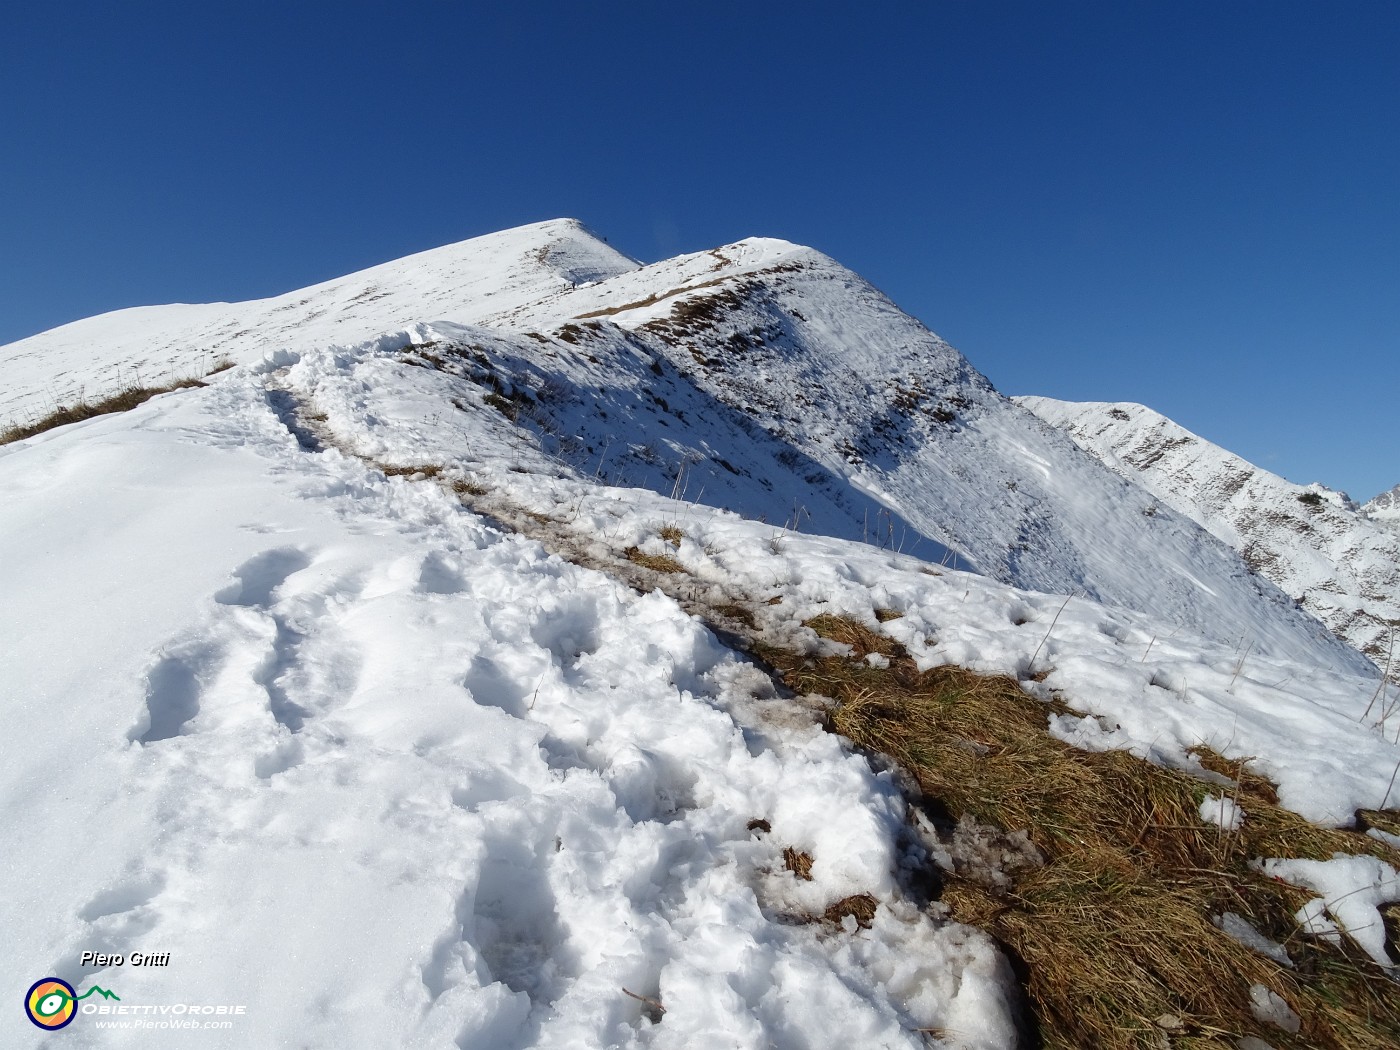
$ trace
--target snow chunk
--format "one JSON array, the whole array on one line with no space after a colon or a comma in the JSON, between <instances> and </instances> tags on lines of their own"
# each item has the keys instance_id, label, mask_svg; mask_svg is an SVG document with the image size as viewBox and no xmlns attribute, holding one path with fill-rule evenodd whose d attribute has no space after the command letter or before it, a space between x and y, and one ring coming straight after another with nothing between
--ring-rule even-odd
<instances>
[{"instance_id":1,"label":"snow chunk","mask_svg":"<svg viewBox=\"0 0 1400 1050\"><path fill-rule=\"evenodd\" d=\"M1256 930L1246 919L1232 912L1226 912L1212 918L1213 923L1236 942L1269 958L1283 966L1292 968L1293 964L1284 947Z\"/></svg>"},{"instance_id":2,"label":"snow chunk","mask_svg":"<svg viewBox=\"0 0 1400 1050\"><path fill-rule=\"evenodd\" d=\"M1244 811L1231 799L1223 796L1209 795L1201 802L1198 813L1201 819L1206 822L1218 826L1227 831L1237 831L1244 819Z\"/></svg>"},{"instance_id":3,"label":"snow chunk","mask_svg":"<svg viewBox=\"0 0 1400 1050\"><path fill-rule=\"evenodd\" d=\"M1295 915L1295 919L1306 934L1336 945L1341 944L1341 933L1339 927L1326 916L1326 901L1321 898L1315 898L1303 906Z\"/></svg>"},{"instance_id":4,"label":"snow chunk","mask_svg":"<svg viewBox=\"0 0 1400 1050\"><path fill-rule=\"evenodd\" d=\"M260 360L251 366L250 371L257 375L269 374L278 370L298 363L301 358L301 354L295 351L283 348L267 351Z\"/></svg>"},{"instance_id":5,"label":"snow chunk","mask_svg":"<svg viewBox=\"0 0 1400 1050\"><path fill-rule=\"evenodd\" d=\"M1263 861L1260 869L1266 874L1313 890L1323 895L1307 905L1297 914L1300 923L1308 933L1326 938L1335 935L1338 927L1321 915L1323 910L1379 965L1389 967L1396 965L1387 954L1385 929L1378 909L1380 905L1400 901L1400 873L1378 858L1337 853L1330 860L1270 859Z\"/></svg>"},{"instance_id":6,"label":"snow chunk","mask_svg":"<svg viewBox=\"0 0 1400 1050\"><path fill-rule=\"evenodd\" d=\"M1295 1034L1300 1030L1301 1022L1299 1015L1290 1008L1286 1000L1263 984L1255 984L1250 987L1251 1011L1255 1019L1263 1023L1270 1023L1291 1034Z\"/></svg>"}]
</instances>

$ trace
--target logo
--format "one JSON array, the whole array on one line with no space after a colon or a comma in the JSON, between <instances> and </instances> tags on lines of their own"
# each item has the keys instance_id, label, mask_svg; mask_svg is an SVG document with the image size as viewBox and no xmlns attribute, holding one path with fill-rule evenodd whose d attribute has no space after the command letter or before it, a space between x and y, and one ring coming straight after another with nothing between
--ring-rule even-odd
<instances>
[{"instance_id":1,"label":"logo","mask_svg":"<svg viewBox=\"0 0 1400 1050\"><path fill-rule=\"evenodd\" d=\"M95 985L79 997L72 985L60 978L48 977L34 983L25 995L25 1011L32 1023L45 1030L58 1030L71 1023L77 1012L77 1002L98 992L105 999L121 999L114 993Z\"/></svg>"}]
</instances>

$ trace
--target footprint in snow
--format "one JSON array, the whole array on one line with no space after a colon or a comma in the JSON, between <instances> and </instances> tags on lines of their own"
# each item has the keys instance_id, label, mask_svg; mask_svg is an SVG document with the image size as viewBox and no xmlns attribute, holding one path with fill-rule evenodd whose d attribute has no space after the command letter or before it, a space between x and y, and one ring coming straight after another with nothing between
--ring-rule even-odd
<instances>
[{"instance_id":1,"label":"footprint in snow","mask_svg":"<svg viewBox=\"0 0 1400 1050\"><path fill-rule=\"evenodd\" d=\"M273 594L291 575L309 566L312 558L305 552L292 546L267 550L255 556L236 569L233 574L238 582L216 592L215 599L219 604L252 608L266 608L271 602Z\"/></svg>"},{"instance_id":2,"label":"footprint in snow","mask_svg":"<svg viewBox=\"0 0 1400 1050\"><path fill-rule=\"evenodd\" d=\"M146 716L128 734L128 739L146 745L181 735L186 725L199 714L204 685L202 678L218 660L219 652L213 644L196 644L182 652L163 655L146 675Z\"/></svg>"},{"instance_id":3,"label":"footprint in snow","mask_svg":"<svg viewBox=\"0 0 1400 1050\"><path fill-rule=\"evenodd\" d=\"M159 872L133 872L97 894L78 910L76 917L84 926L80 950L109 955L126 955L131 948L137 947L157 925L158 915L152 904L165 887L165 878ZM75 986L91 978L95 971L92 966L80 966L80 952L72 952L50 967L50 972Z\"/></svg>"},{"instance_id":4,"label":"footprint in snow","mask_svg":"<svg viewBox=\"0 0 1400 1050\"><path fill-rule=\"evenodd\" d=\"M467 583L458 560L440 552L435 551L428 554L421 563L416 590L420 593L449 595L460 593L467 590Z\"/></svg>"}]
</instances>

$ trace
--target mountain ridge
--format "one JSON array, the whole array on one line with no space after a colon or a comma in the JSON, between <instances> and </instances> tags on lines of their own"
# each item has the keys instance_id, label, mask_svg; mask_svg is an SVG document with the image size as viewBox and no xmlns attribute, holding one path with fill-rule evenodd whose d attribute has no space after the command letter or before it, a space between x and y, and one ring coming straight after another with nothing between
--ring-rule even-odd
<instances>
[{"instance_id":1,"label":"mountain ridge","mask_svg":"<svg viewBox=\"0 0 1400 1050\"><path fill-rule=\"evenodd\" d=\"M1388 508L1380 496L1362 508L1346 494L1318 484L1297 485L1214 444L1147 407L1133 403L1065 402L1039 397L1020 397L1015 400L1062 430L1115 471L1130 478L1240 552L1253 569L1274 582L1343 639L1383 667L1390 656L1394 627L1400 623L1400 537L1377 520Z\"/></svg>"},{"instance_id":2,"label":"mountain ridge","mask_svg":"<svg viewBox=\"0 0 1400 1050\"><path fill-rule=\"evenodd\" d=\"M1245 622L1262 651L1303 649L1350 666L1352 656L1274 586L1252 573L1237 553L1082 451L1075 443L998 393L968 360L863 279L817 250L771 238L756 238L645 265L617 253L575 221L556 220L458 243L270 299L201 307L151 308L81 321L83 340L75 347L71 325L0 349L0 369L11 404L36 405L57 380L84 387L147 368L161 355L180 368L220 354L248 367L297 347L375 345L399 354L421 337L402 335L405 324L467 326L478 333L450 335L457 377L475 385L477 397L514 397L548 416L535 394L548 389L562 402L549 434L526 418L498 440L518 440L522 431L582 472L591 456L599 478L669 491L686 472L698 497L771 521L894 546L929 541L932 553L1007 583L1051 593L1073 593L1166 618L1218 639L1235 638ZM726 449L759 456L736 467ZM690 406L682 417L668 410L677 398Z\"/></svg>"}]
</instances>

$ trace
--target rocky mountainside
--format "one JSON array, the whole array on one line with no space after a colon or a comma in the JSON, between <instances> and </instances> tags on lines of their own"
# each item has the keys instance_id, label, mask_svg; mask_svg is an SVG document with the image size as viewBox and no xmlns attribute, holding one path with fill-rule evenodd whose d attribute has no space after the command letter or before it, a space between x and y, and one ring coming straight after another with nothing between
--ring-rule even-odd
<instances>
[{"instance_id":1,"label":"rocky mountainside","mask_svg":"<svg viewBox=\"0 0 1400 1050\"><path fill-rule=\"evenodd\" d=\"M1386 518L1397 518L1398 489L1385 493L1361 508L1345 494L1316 484L1299 486L1224 450L1141 404L1071 403L1040 397L1021 397L1015 400L1065 432L1114 471L1139 485L1240 552L1253 569L1285 591L1339 636L1382 666L1387 662L1393 630L1400 621L1400 535L1382 526Z\"/></svg>"},{"instance_id":2,"label":"rocky mountainside","mask_svg":"<svg viewBox=\"0 0 1400 1050\"><path fill-rule=\"evenodd\" d=\"M41 413L56 389L98 391L126 376L222 358L251 365L294 347L358 344L375 337L383 354L448 372L468 384L461 396L495 406L508 429L498 440L534 444L558 470L677 495L764 519L774 526L865 540L978 571L996 580L1138 610L1220 640L1248 640L1261 652L1309 651L1325 662L1364 667L1275 586L1253 573L1238 554L1163 501L1105 468L1065 436L1001 395L959 354L855 274L813 249L760 238L644 266L622 256L574 221L558 220L452 245L279 297L247 303L134 309L84 321L0 348L0 370L10 415Z\"/></svg>"},{"instance_id":3,"label":"rocky mountainside","mask_svg":"<svg viewBox=\"0 0 1400 1050\"><path fill-rule=\"evenodd\" d=\"M1387 528L1400 531L1400 484L1374 497L1361 506L1361 513L1370 520Z\"/></svg>"}]
</instances>

